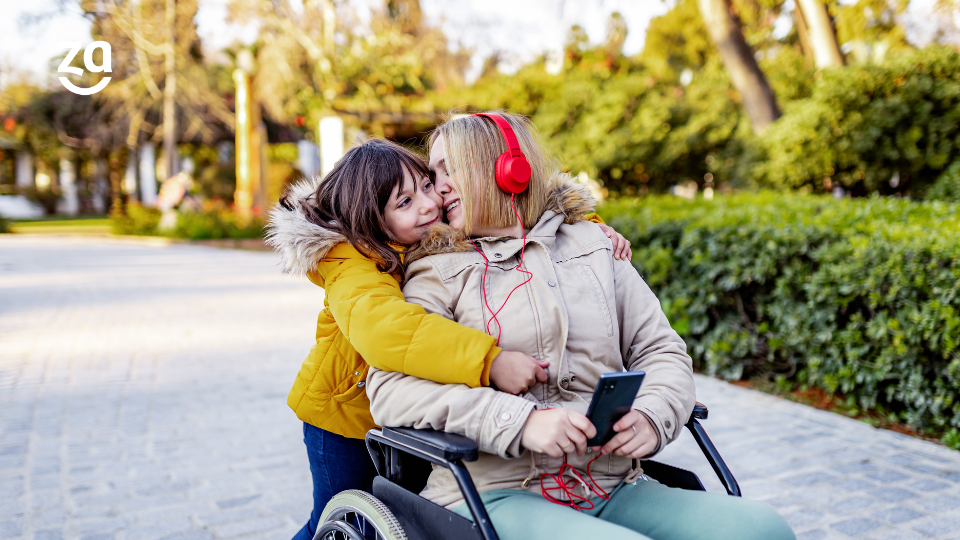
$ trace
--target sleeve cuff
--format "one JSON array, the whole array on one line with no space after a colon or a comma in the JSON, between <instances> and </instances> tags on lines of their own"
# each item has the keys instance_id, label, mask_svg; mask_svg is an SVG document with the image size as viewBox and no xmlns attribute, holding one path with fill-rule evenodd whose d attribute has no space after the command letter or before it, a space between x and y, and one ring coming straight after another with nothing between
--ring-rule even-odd
<instances>
[{"instance_id":1,"label":"sleeve cuff","mask_svg":"<svg viewBox=\"0 0 960 540\"><path fill-rule=\"evenodd\" d=\"M518 458L522 450L520 446L521 433L528 417L535 407L534 402L512 395L498 392L494 399L487 408L481 422L478 444L481 450L489 453L493 453L505 458Z\"/></svg>"},{"instance_id":2,"label":"sleeve cuff","mask_svg":"<svg viewBox=\"0 0 960 540\"><path fill-rule=\"evenodd\" d=\"M667 444L675 439L678 435L683 425L677 420L671 407L663 400L657 396L648 394L640 397L634 401L633 408L645 416L654 428L658 436L658 444L656 450L651 455L658 453Z\"/></svg>"},{"instance_id":3,"label":"sleeve cuff","mask_svg":"<svg viewBox=\"0 0 960 540\"><path fill-rule=\"evenodd\" d=\"M599 224L605 224L604 220L595 212L594 212L584 215L582 219L588 221Z\"/></svg>"},{"instance_id":4,"label":"sleeve cuff","mask_svg":"<svg viewBox=\"0 0 960 540\"><path fill-rule=\"evenodd\" d=\"M502 351L501 347L494 345L487 354L484 360L480 381L480 386L490 386L490 373L493 361Z\"/></svg>"}]
</instances>

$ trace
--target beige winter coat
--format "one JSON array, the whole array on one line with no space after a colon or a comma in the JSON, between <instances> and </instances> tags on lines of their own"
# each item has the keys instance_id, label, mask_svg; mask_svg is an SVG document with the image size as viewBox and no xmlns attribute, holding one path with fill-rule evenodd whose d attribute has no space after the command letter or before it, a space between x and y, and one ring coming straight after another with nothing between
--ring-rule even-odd
<instances>
[{"instance_id":1,"label":"beige winter coat","mask_svg":"<svg viewBox=\"0 0 960 540\"><path fill-rule=\"evenodd\" d=\"M670 326L654 294L629 262L613 259L611 243L596 224L578 221L580 215L591 210L593 201L574 186L558 187L551 207L527 235L522 267L533 273L533 280L515 292L498 316L502 329L501 347L550 361L547 380L520 397L492 389L440 384L399 373L371 369L367 386L373 416L378 425L429 428L465 435L478 442L481 453L478 461L466 464L480 492L509 488L540 492L540 475L559 471L563 460L527 451L520 444L522 429L531 410L564 407L585 414L601 373L643 370L647 374L633 407L649 418L659 435L658 450L678 436L696 401L691 365L684 342ZM472 244L450 228L436 228L421 244L428 255L410 264L403 291L407 300L470 327L484 329L491 312L484 306L481 291L485 262ZM494 311L502 305L507 294L527 277L516 271L522 240L510 237L476 239L490 263L486 279L488 304ZM599 485L609 491L627 477L635 478L641 471L632 469L632 459L605 455L590 468ZM436 466L422 495L440 505L453 508L463 500L451 473ZM568 463L583 472L592 454L582 457L568 453Z\"/></svg>"}]
</instances>

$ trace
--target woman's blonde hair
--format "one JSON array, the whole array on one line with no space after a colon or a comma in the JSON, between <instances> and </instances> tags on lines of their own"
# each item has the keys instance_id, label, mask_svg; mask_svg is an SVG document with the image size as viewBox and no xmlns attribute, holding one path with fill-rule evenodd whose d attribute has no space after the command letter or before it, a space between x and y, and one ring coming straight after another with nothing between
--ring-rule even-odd
<instances>
[{"instance_id":1,"label":"woman's blonde hair","mask_svg":"<svg viewBox=\"0 0 960 540\"><path fill-rule=\"evenodd\" d=\"M428 152L438 138L443 138L446 167L461 199L464 218L464 231L468 236L473 228L504 228L514 225L517 218L510 206L511 196L497 186L495 175L497 157L508 150L504 137L492 119L471 115L453 118L438 126L431 134L428 141ZM509 123L517 137L521 149L531 167L531 176L528 188L514 199L515 206L522 219L524 228L532 228L545 212L549 197L558 175L558 163L547 156L534 125L523 116L492 110L489 114L498 114Z\"/></svg>"}]
</instances>

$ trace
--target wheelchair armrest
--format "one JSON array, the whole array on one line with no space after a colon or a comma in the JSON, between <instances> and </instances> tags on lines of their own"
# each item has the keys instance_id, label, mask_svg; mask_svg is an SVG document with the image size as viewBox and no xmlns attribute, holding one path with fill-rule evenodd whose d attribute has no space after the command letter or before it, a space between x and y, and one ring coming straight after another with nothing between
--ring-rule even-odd
<instances>
[{"instance_id":1,"label":"wheelchair armrest","mask_svg":"<svg viewBox=\"0 0 960 540\"><path fill-rule=\"evenodd\" d=\"M383 437L387 440L414 448L439 459L450 462L458 460L471 461L476 461L478 457L478 446L473 440L460 435L427 429L401 428L384 427L382 431Z\"/></svg>"},{"instance_id":2,"label":"wheelchair armrest","mask_svg":"<svg viewBox=\"0 0 960 540\"><path fill-rule=\"evenodd\" d=\"M699 421L707 419L709 411L703 403L696 402L694 409L686 425L695 440L724 486L729 495L741 496L739 485Z\"/></svg>"},{"instance_id":3,"label":"wheelchair armrest","mask_svg":"<svg viewBox=\"0 0 960 540\"><path fill-rule=\"evenodd\" d=\"M696 402L694 408L692 412L691 417L699 420L707 420L709 411L707 406L700 402Z\"/></svg>"}]
</instances>

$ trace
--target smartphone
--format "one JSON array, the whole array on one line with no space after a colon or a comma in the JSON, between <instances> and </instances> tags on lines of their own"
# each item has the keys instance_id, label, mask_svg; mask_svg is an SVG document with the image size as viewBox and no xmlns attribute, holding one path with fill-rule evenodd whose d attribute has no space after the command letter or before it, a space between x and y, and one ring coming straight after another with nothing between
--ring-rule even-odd
<instances>
[{"instance_id":1,"label":"smartphone","mask_svg":"<svg viewBox=\"0 0 960 540\"><path fill-rule=\"evenodd\" d=\"M597 435L587 441L587 446L601 446L607 443L616 433L613 428L614 424L624 415L631 410L632 406L645 375L643 371L602 374L595 391L587 412L587 417L597 429Z\"/></svg>"}]
</instances>

